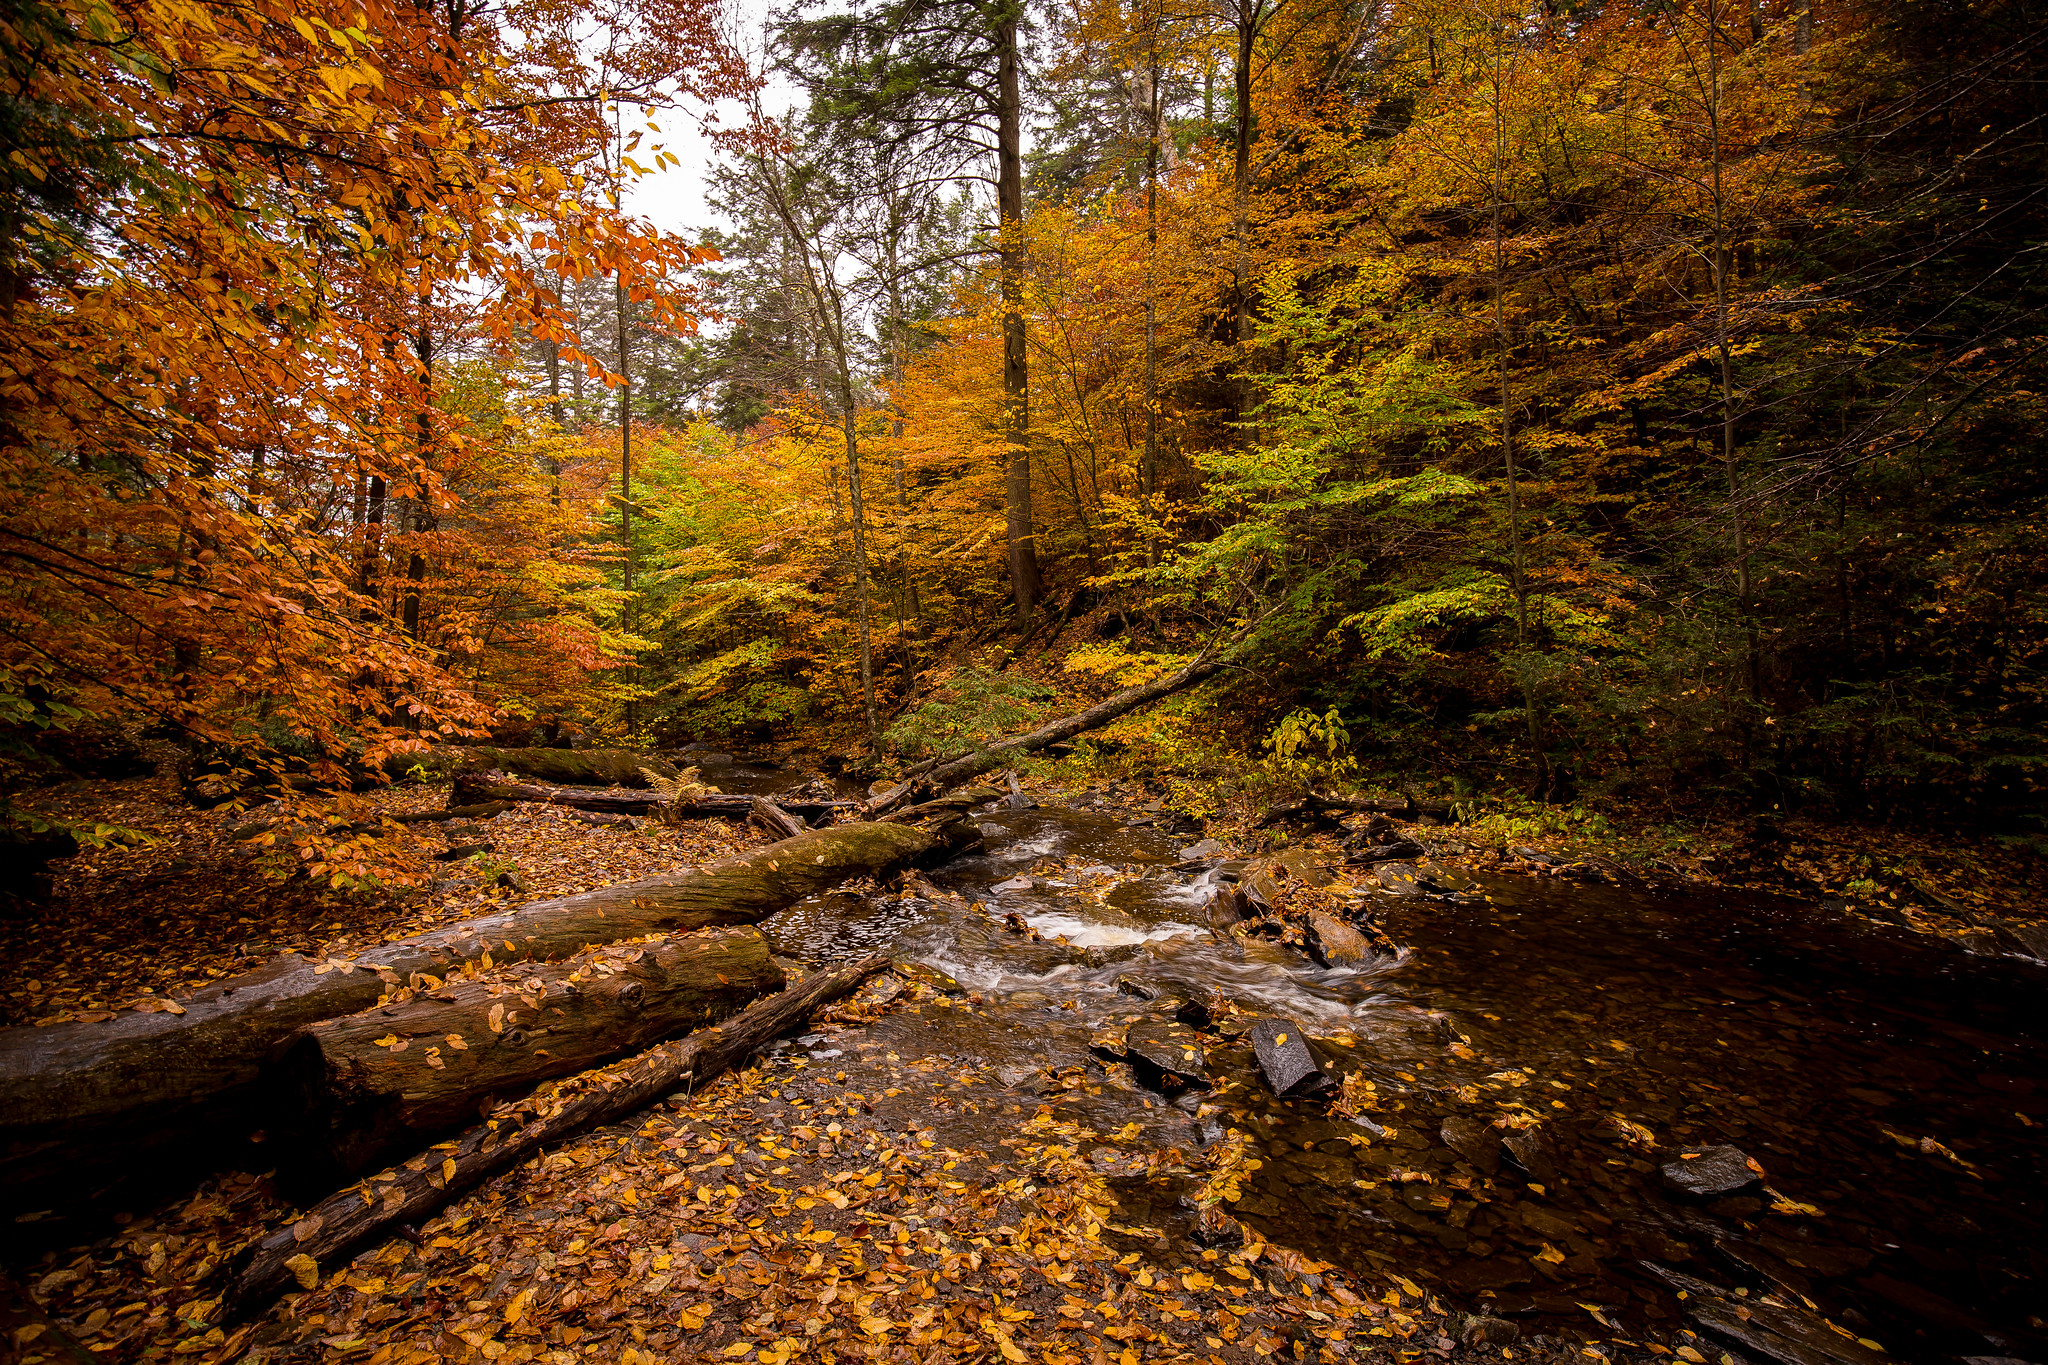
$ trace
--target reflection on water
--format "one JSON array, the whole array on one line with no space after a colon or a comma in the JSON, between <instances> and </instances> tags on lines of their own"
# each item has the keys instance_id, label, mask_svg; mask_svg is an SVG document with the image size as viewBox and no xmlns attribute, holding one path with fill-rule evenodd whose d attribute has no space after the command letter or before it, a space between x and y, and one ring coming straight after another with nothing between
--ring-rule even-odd
<instances>
[{"instance_id":1,"label":"reflection on water","mask_svg":"<svg viewBox=\"0 0 2048 1365\"><path fill-rule=\"evenodd\" d=\"M1378 1267L1434 1284L1450 1299L1553 1329L1585 1325L1595 1309L1625 1331L1675 1326L1679 1305L1646 1261L1717 1283L1795 1296L1905 1358L1996 1355L2048 1360L2038 1282L2048 1267L2041 1174L2048 1133L2048 1054L2041 1041L2044 971L2029 964L1933 950L1915 936L1779 901L1674 897L1515 879L1486 881L1484 901L1383 901L1379 920L1404 953L1357 969L1322 969L1280 943L1218 939L1200 927L1215 873L1174 873L1175 840L1095 812L1037 810L981 816L991 851L953 864L902 894L827 897L777 916L767 926L783 952L824 961L885 949L945 971L989 1000L989 1013L949 1024L948 1045L988 1065L1088 1071L1058 1110L1106 1133L1136 1120L1147 1141L1190 1149L1218 1139L1224 1121L1252 1135L1263 1163L1235 1211L1267 1237L1368 1274ZM1205 1040L1218 1090L1168 1101L1090 1058L1089 1041L1104 1025L1214 997L1302 1024L1335 1067L1371 1083L1360 1124L1315 1101L1277 1101L1261 1083L1248 1045L1219 1035ZM1668 1189L1661 1168L1688 1150L1726 1144L1759 1163L1765 1180L1719 1198L1693 1199ZM1124 1182L1132 1220L1149 1207L1172 1247L1185 1248L1189 1217L1168 1190ZM1508 1154L1495 1127L1450 1145L1460 1121L1503 1119L1534 1131ZM1013 1131L990 1117L963 1137L989 1143Z\"/></svg>"}]
</instances>

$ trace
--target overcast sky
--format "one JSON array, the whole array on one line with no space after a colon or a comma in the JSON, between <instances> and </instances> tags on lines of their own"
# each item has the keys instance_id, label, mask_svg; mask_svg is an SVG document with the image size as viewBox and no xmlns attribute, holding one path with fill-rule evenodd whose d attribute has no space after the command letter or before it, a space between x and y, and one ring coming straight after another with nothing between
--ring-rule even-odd
<instances>
[{"instance_id":1,"label":"overcast sky","mask_svg":"<svg viewBox=\"0 0 2048 1365\"><path fill-rule=\"evenodd\" d=\"M665 165L659 172L638 179L627 193L627 207L663 229L694 239L708 226L731 226L704 204L706 174L714 158L714 150L693 119L676 110L657 118L663 128L662 145L681 159L681 166ZM763 25L770 9L770 0L725 0L723 8L727 24L738 34L751 61L760 66ZM796 99L795 87L777 78L763 92L764 109L772 116L785 113ZM746 112L737 101L727 101L717 110L722 128L742 126ZM649 159L638 155L643 164Z\"/></svg>"}]
</instances>

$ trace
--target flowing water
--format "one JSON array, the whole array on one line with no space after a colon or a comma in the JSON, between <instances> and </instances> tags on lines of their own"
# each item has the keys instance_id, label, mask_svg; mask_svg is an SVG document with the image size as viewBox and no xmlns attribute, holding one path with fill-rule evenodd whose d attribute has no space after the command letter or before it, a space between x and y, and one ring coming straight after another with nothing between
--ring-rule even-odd
<instances>
[{"instance_id":1,"label":"flowing water","mask_svg":"<svg viewBox=\"0 0 2048 1365\"><path fill-rule=\"evenodd\" d=\"M2042 1160L2048 1145L2048 1052L2041 1037L2048 976L2037 964L1944 951L1913 935L1781 900L1688 897L1506 878L1469 882L1466 895L1384 900L1372 913L1399 950L1360 968L1322 968L1280 943L1219 939L1204 928L1219 869L1174 872L1179 840L1100 811L1053 808L980 814L988 852L953 862L903 893L820 897L768 922L780 950L816 962L883 950L946 972L983 1002L944 1024L882 1022L880 1040L835 1058L855 1087L888 1047L922 1048L1003 1076L1019 1103L933 1107L951 1144L996 1143L1040 1102L1103 1135L1094 1147L1136 1248L1167 1262L1196 1253L1188 1177L1155 1175L1144 1154L1174 1147L1196 1156L1237 1129L1262 1163L1232 1210L1263 1236L1362 1275L1404 1274L1465 1308L1520 1318L1525 1329L1656 1341L1678 1325L1684 1306L1650 1266L1670 1267L1730 1291L1804 1303L1906 1359L2003 1356L2048 1361ZM1287 1019L1315 1040L1330 1071L1353 1074L1348 1115L1322 1099L1278 1099L1263 1083L1240 1021L1204 1035L1210 1084L1164 1094L1089 1049L1104 1030L1190 1000L1222 997L1247 1014ZM1668 1189L1661 1168L1689 1149L1731 1144L1763 1168L1763 1180L1722 1198L1694 1199ZM1452 1145L1445 1121L1503 1117L1539 1135L1505 1154L1497 1127Z\"/></svg>"}]
</instances>

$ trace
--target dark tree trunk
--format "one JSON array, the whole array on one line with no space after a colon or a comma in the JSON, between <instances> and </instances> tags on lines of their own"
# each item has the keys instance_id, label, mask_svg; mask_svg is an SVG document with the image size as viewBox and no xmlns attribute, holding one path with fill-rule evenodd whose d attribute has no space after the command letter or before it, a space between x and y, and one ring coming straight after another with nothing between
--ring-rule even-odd
<instances>
[{"instance_id":1,"label":"dark tree trunk","mask_svg":"<svg viewBox=\"0 0 2048 1365\"><path fill-rule=\"evenodd\" d=\"M675 780L681 775L675 764L653 755L622 749L576 750L545 748L441 747L395 754L385 762L385 773L397 779L417 770L435 777L457 772L496 769L563 785L650 787L649 772L664 780Z\"/></svg>"},{"instance_id":2,"label":"dark tree trunk","mask_svg":"<svg viewBox=\"0 0 2048 1365\"><path fill-rule=\"evenodd\" d=\"M998 199L1003 307L1004 376L1008 449L1006 460L1006 532L1014 601L1020 628L1032 612L1041 590L1033 527L1029 435L1029 394L1027 341L1023 293L1027 249L1023 236L1024 201L1021 144L1022 106L1017 11L1007 11L998 25Z\"/></svg>"}]
</instances>

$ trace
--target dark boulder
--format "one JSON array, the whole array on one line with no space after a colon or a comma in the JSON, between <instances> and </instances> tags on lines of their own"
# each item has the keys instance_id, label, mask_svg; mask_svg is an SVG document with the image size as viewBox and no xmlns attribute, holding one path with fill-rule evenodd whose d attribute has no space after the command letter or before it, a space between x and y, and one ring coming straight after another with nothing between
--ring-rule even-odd
<instances>
[{"instance_id":1,"label":"dark boulder","mask_svg":"<svg viewBox=\"0 0 2048 1365\"><path fill-rule=\"evenodd\" d=\"M1202 1042L1194 1030L1174 1019L1154 1016L1130 1025L1124 1040L1125 1055L1147 1082L1157 1081L1163 1088L1209 1088L1211 1083Z\"/></svg>"},{"instance_id":2,"label":"dark boulder","mask_svg":"<svg viewBox=\"0 0 2048 1365\"><path fill-rule=\"evenodd\" d=\"M1256 1057L1264 1078L1275 1094L1285 1097L1310 1096L1329 1090L1335 1085L1311 1049L1299 1025L1285 1019L1266 1018L1256 1021L1251 1031Z\"/></svg>"}]
</instances>

